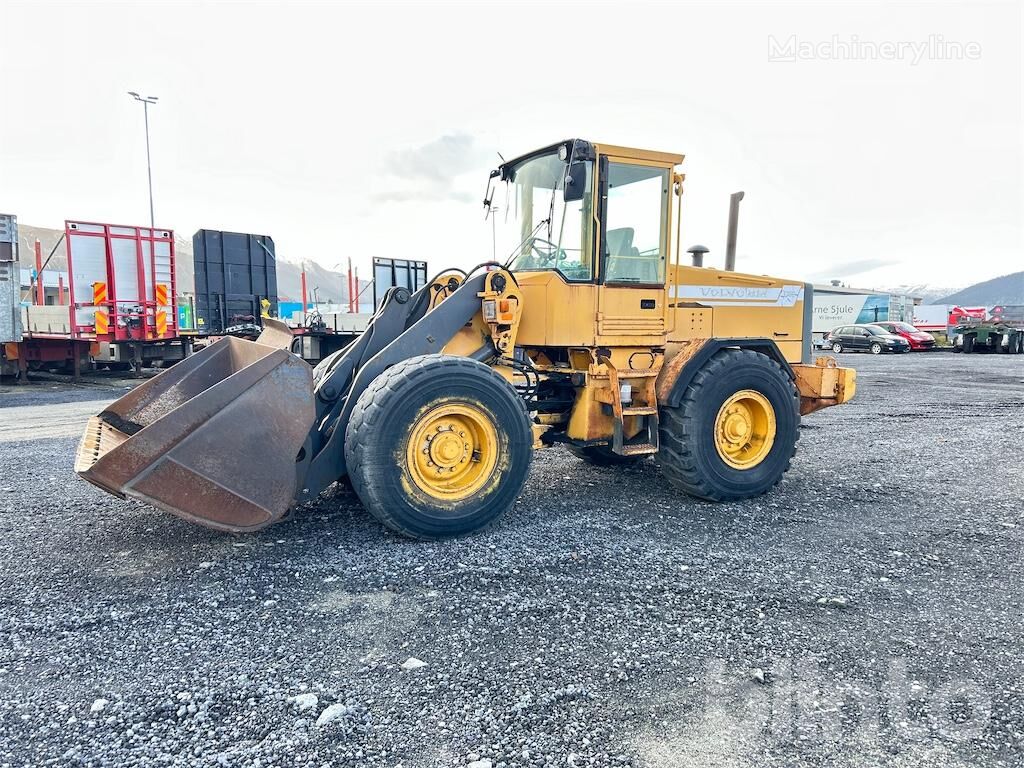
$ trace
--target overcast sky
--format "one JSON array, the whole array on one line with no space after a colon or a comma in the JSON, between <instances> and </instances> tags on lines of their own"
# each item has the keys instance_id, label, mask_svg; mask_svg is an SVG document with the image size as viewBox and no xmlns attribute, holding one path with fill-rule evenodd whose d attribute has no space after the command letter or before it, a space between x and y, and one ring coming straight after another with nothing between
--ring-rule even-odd
<instances>
[{"instance_id":1,"label":"overcast sky","mask_svg":"<svg viewBox=\"0 0 1024 768\"><path fill-rule=\"evenodd\" d=\"M20 3L0 0L0 208L30 225L60 227L65 217L134 225L148 223L142 108L125 91L160 96L150 115L157 224L188 238L200 227L270 234L284 259L313 259L329 267L351 256L367 276L372 255L426 259L433 269L474 264L491 255L491 238L480 200L499 150L506 158L567 137L686 153L683 241L710 247L710 265L722 263L729 192L745 190L738 246L741 270L818 280L836 277L865 288L911 282L953 287L1024 268L1024 122L1022 118L1021 3L801 4L459 4L175 4Z\"/></svg>"}]
</instances>

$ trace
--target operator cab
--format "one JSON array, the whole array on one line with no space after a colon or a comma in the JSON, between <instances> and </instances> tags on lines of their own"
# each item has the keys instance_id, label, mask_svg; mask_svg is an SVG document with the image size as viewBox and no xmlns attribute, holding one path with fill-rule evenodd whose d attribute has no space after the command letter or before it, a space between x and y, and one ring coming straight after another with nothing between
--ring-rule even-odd
<instances>
[{"instance_id":1,"label":"operator cab","mask_svg":"<svg viewBox=\"0 0 1024 768\"><path fill-rule=\"evenodd\" d=\"M556 272L565 282L625 286L664 286L667 266L674 166L682 161L683 156L592 144L578 138L557 143L503 164L490 174L499 180L497 188L489 186L485 202L489 216L494 216L495 257L516 272Z\"/></svg>"}]
</instances>

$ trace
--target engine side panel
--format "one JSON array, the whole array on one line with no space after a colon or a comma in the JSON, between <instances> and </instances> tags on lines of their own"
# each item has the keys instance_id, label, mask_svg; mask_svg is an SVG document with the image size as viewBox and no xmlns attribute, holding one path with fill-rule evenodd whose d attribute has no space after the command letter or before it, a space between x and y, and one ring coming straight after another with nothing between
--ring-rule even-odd
<instances>
[{"instance_id":1,"label":"engine side panel","mask_svg":"<svg viewBox=\"0 0 1024 768\"><path fill-rule=\"evenodd\" d=\"M669 342L683 342L698 338L771 338L789 363L798 363L805 358L805 343L810 334L810 323L805 310L811 304L803 282L705 268L677 267L670 271L668 299L675 312L674 323L670 323Z\"/></svg>"}]
</instances>

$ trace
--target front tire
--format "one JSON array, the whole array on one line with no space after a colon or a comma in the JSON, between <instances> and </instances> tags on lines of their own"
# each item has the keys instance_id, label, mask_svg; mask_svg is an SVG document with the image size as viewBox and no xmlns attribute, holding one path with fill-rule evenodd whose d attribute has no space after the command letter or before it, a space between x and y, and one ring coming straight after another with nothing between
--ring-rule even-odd
<instances>
[{"instance_id":1,"label":"front tire","mask_svg":"<svg viewBox=\"0 0 1024 768\"><path fill-rule=\"evenodd\" d=\"M883 350L882 345L876 342L871 344L870 350L872 354L877 355L881 354Z\"/></svg>"},{"instance_id":2,"label":"front tire","mask_svg":"<svg viewBox=\"0 0 1024 768\"><path fill-rule=\"evenodd\" d=\"M696 374L679 406L662 408L659 461L666 478L676 487L693 496L713 501L731 501L758 496L775 487L789 468L799 436L799 395L792 380L779 364L765 355L749 350L726 349L719 352Z\"/></svg>"},{"instance_id":3,"label":"front tire","mask_svg":"<svg viewBox=\"0 0 1024 768\"><path fill-rule=\"evenodd\" d=\"M353 488L367 509L385 526L414 538L435 539L465 534L486 527L513 505L525 482L532 458L532 431L525 405L512 386L489 366L467 358L439 355L414 357L382 372L360 396L349 420L345 438L345 459Z\"/></svg>"}]
</instances>

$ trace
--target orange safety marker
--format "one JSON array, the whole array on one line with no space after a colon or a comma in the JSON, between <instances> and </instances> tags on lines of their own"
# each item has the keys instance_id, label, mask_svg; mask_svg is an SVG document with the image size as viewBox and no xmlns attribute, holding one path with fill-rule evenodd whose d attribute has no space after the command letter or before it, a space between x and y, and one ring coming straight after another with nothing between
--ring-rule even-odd
<instances>
[{"instance_id":1,"label":"orange safety marker","mask_svg":"<svg viewBox=\"0 0 1024 768\"><path fill-rule=\"evenodd\" d=\"M101 282L93 282L93 305L100 305L107 302L107 287L105 283Z\"/></svg>"},{"instance_id":2,"label":"orange safety marker","mask_svg":"<svg viewBox=\"0 0 1024 768\"><path fill-rule=\"evenodd\" d=\"M155 293L156 303L160 306L169 306L168 295L168 286L165 284L155 284Z\"/></svg>"},{"instance_id":3,"label":"orange safety marker","mask_svg":"<svg viewBox=\"0 0 1024 768\"><path fill-rule=\"evenodd\" d=\"M167 313L163 311L157 311L155 317L156 331L157 337L163 337L167 332Z\"/></svg>"},{"instance_id":4,"label":"orange safety marker","mask_svg":"<svg viewBox=\"0 0 1024 768\"><path fill-rule=\"evenodd\" d=\"M94 322L96 335L104 335L109 333L109 319L106 310L101 309L97 309L95 313L95 318Z\"/></svg>"}]
</instances>

